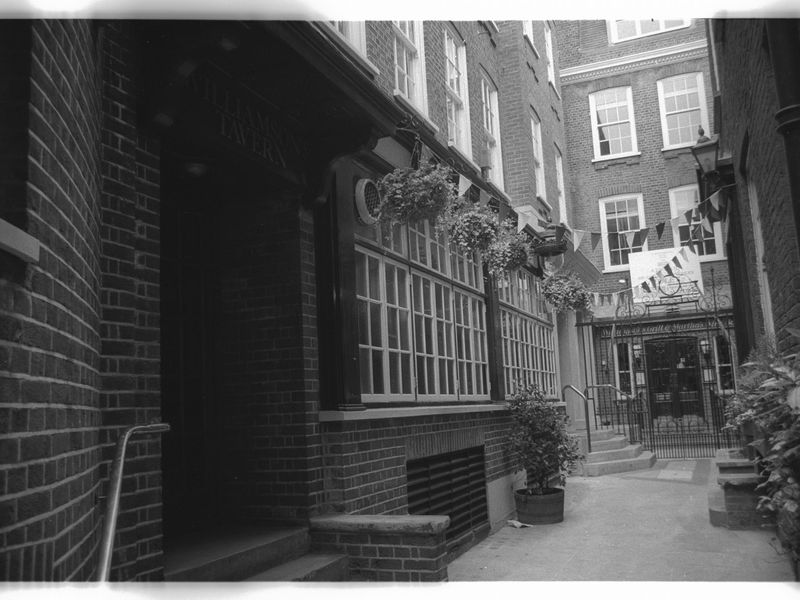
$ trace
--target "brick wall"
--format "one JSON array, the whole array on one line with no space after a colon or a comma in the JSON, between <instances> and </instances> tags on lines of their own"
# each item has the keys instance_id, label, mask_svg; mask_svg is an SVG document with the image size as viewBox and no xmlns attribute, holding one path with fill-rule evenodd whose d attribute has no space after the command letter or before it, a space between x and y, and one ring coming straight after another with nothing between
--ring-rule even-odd
<instances>
[{"instance_id":1,"label":"brick wall","mask_svg":"<svg viewBox=\"0 0 800 600\"><path fill-rule=\"evenodd\" d=\"M13 191L18 195L27 174L24 199L27 218L17 222L41 243L40 263L28 266L23 284L9 282L4 272L0 284L0 481L3 497L0 512L0 578L7 580L87 580L94 574L98 536L96 498L99 491L99 376L100 298L98 233L100 214L96 149L100 134L93 26L84 21L18 21L3 27L12 29L16 59L29 61L30 77L27 87L17 80L5 99L26 110L29 132L24 138L18 130L6 152L26 158L26 165L13 173ZM20 196L16 196L14 211L18 215Z\"/></svg>"},{"instance_id":2,"label":"brick wall","mask_svg":"<svg viewBox=\"0 0 800 600\"><path fill-rule=\"evenodd\" d=\"M483 444L485 451L487 484L513 471L505 450L506 433L509 425L507 412L484 413L433 415L423 417L344 421L322 423L322 440L325 459L325 508L330 511L354 514L403 514L407 513L406 466L410 451L416 459L420 450L407 448L408 441L426 435L432 437L425 455L435 455ZM478 437L471 441L458 434L464 431L471 431Z\"/></svg>"},{"instance_id":3,"label":"brick wall","mask_svg":"<svg viewBox=\"0 0 800 600\"><path fill-rule=\"evenodd\" d=\"M722 120L720 135L724 149L731 153L735 174L745 256L755 258L753 225L749 204L755 200L748 195L748 179L757 192L765 250L766 271L770 286L775 329L780 346L785 350L795 343L786 331L786 327L797 327L800 322L800 257L792 210L782 137L776 130L775 114L778 108L773 70L763 36L763 20L725 20L724 35L720 37L719 65L722 96ZM756 336L764 330L755 260L751 260L743 267L750 282Z\"/></svg>"},{"instance_id":4,"label":"brick wall","mask_svg":"<svg viewBox=\"0 0 800 600\"><path fill-rule=\"evenodd\" d=\"M312 221L307 211L298 212L297 197L272 198L270 202L237 205L220 216L220 312L217 325L218 392L225 409L221 413L221 464L226 465L222 477L223 512L244 520L261 519L300 521L316 513L322 484L319 433L313 417L318 410L319 384L316 341L316 298L314 269Z\"/></svg>"}]
</instances>

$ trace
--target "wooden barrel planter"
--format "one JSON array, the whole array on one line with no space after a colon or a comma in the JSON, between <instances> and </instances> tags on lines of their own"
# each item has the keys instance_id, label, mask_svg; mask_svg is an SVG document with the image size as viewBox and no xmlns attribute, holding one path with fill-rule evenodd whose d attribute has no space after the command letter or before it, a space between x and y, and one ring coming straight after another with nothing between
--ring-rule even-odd
<instances>
[{"instance_id":1,"label":"wooden barrel planter","mask_svg":"<svg viewBox=\"0 0 800 600\"><path fill-rule=\"evenodd\" d=\"M529 495L525 489L515 491L515 500L517 512L517 521L528 524L545 524L562 522L564 514L564 488L548 488L543 495Z\"/></svg>"}]
</instances>

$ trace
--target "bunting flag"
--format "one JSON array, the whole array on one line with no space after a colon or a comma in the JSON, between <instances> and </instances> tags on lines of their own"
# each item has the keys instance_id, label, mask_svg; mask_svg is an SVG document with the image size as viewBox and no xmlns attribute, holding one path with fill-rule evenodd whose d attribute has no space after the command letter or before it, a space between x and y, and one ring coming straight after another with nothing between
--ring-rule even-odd
<instances>
[{"instance_id":1,"label":"bunting flag","mask_svg":"<svg viewBox=\"0 0 800 600\"><path fill-rule=\"evenodd\" d=\"M652 285L655 290L656 284L656 278L655 276L651 276L649 279L650 284Z\"/></svg>"},{"instance_id":2,"label":"bunting flag","mask_svg":"<svg viewBox=\"0 0 800 600\"><path fill-rule=\"evenodd\" d=\"M676 265L677 268L682 268L682 264L677 255L672 258L672 262Z\"/></svg>"},{"instance_id":3,"label":"bunting flag","mask_svg":"<svg viewBox=\"0 0 800 600\"><path fill-rule=\"evenodd\" d=\"M639 237L637 241L636 242L637 245L644 245L648 238L650 228L649 227L645 227L645 228L639 230Z\"/></svg>"},{"instance_id":4,"label":"bunting flag","mask_svg":"<svg viewBox=\"0 0 800 600\"><path fill-rule=\"evenodd\" d=\"M597 306L599 303L599 293L595 292L593 294L592 292L593 305Z\"/></svg>"},{"instance_id":5,"label":"bunting flag","mask_svg":"<svg viewBox=\"0 0 800 600\"><path fill-rule=\"evenodd\" d=\"M632 248L634 245L634 240L636 235L636 231L631 231L624 234L629 248Z\"/></svg>"},{"instance_id":6,"label":"bunting flag","mask_svg":"<svg viewBox=\"0 0 800 600\"><path fill-rule=\"evenodd\" d=\"M682 246L678 254L686 261L687 260L686 255L687 257L686 251L687 253L687 250L685 246Z\"/></svg>"},{"instance_id":7,"label":"bunting flag","mask_svg":"<svg viewBox=\"0 0 800 600\"><path fill-rule=\"evenodd\" d=\"M708 198L707 201L709 201L711 205L715 210L719 211L720 191L717 191Z\"/></svg>"},{"instance_id":8,"label":"bunting flag","mask_svg":"<svg viewBox=\"0 0 800 600\"><path fill-rule=\"evenodd\" d=\"M641 285L642 289L647 293L649 293L651 292L650 288L647 283L648 282L642 282Z\"/></svg>"},{"instance_id":9,"label":"bunting flag","mask_svg":"<svg viewBox=\"0 0 800 600\"><path fill-rule=\"evenodd\" d=\"M463 175L459 174L458 196L462 196L465 195L472 185L472 183L468 178Z\"/></svg>"},{"instance_id":10,"label":"bunting flag","mask_svg":"<svg viewBox=\"0 0 800 600\"><path fill-rule=\"evenodd\" d=\"M658 239L659 240L660 240L663 234L665 227L665 222L661 222L656 225L656 231Z\"/></svg>"},{"instance_id":11,"label":"bunting flag","mask_svg":"<svg viewBox=\"0 0 800 600\"><path fill-rule=\"evenodd\" d=\"M592 232L590 237L591 241L592 250L595 250L602 237L600 233Z\"/></svg>"},{"instance_id":12,"label":"bunting flag","mask_svg":"<svg viewBox=\"0 0 800 600\"><path fill-rule=\"evenodd\" d=\"M672 276L673 274L672 268L669 262L664 265L663 269L667 274L668 276Z\"/></svg>"},{"instance_id":13,"label":"bunting flag","mask_svg":"<svg viewBox=\"0 0 800 600\"><path fill-rule=\"evenodd\" d=\"M574 249L577 250L580 246L581 242L583 238L587 232L584 230L573 229L573 233Z\"/></svg>"},{"instance_id":14,"label":"bunting flag","mask_svg":"<svg viewBox=\"0 0 800 600\"><path fill-rule=\"evenodd\" d=\"M705 218L709 210L710 206L710 204L704 201L698 204L697 207L700 214L701 218Z\"/></svg>"},{"instance_id":15,"label":"bunting flag","mask_svg":"<svg viewBox=\"0 0 800 600\"><path fill-rule=\"evenodd\" d=\"M484 206L488 205L490 198L489 194L485 191L482 189L480 189L479 196L479 204L480 206Z\"/></svg>"},{"instance_id":16,"label":"bunting flag","mask_svg":"<svg viewBox=\"0 0 800 600\"><path fill-rule=\"evenodd\" d=\"M699 225L706 231L710 232L714 229L713 228L710 221L708 216L705 216Z\"/></svg>"},{"instance_id":17,"label":"bunting flag","mask_svg":"<svg viewBox=\"0 0 800 600\"><path fill-rule=\"evenodd\" d=\"M686 211L683 215L688 225L691 225L693 219L694 209L691 209Z\"/></svg>"},{"instance_id":18,"label":"bunting flag","mask_svg":"<svg viewBox=\"0 0 800 600\"><path fill-rule=\"evenodd\" d=\"M618 306L619 302L619 292L615 292L611 294L611 300L612 306Z\"/></svg>"}]
</instances>

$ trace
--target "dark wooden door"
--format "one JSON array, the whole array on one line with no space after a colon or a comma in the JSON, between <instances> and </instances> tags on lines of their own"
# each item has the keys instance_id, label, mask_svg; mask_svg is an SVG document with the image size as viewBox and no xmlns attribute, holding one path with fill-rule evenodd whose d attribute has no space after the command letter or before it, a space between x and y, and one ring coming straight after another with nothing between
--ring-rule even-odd
<instances>
[{"instance_id":1,"label":"dark wooden door","mask_svg":"<svg viewBox=\"0 0 800 600\"><path fill-rule=\"evenodd\" d=\"M648 388L652 418L665 417L679 418L690 415L704 416L701 381L698 360L697 339L692 337L651 340L646 342L645 350L648 367Z\"/></svg>"}]
</instances>

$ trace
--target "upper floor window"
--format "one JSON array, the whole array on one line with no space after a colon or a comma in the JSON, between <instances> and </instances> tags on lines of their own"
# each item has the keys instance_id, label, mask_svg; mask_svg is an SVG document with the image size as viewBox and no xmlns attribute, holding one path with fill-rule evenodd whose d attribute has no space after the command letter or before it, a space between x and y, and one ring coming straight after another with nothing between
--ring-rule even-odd
<instances>
[{"instance_id":1,"label":"upper floor window","mask_svg":"<svg viewBox=\"0 0 800 600\"><path fill-rule=\"evenodd\" d=\"M591 125L595 160L628 155L638 153L631 87L618 87L600 91L589 95Z\"/></svg>"},{"instance_id":2,"label":"upper floor window","mask_svg":"<svg viewBox=\"0 0 800 600\"><path fill-rule=\"evenodd\" d=\"M699 200L698 186L694 184L670 189L669 194L671 214L673 219L680 217L677 223L673 222L673 238L675 247L686 246L693 240L695 252L704 260L724 260L721 224L719 222L703 224L703 219L698 208ZM691 223L684 218L686 213L692 211Z\"/></svg>"},{"instance_id":3,"label":"upper floor window","mask_svg":"<svg viewBox=\"0 0 800 600\"><path fill-rule=\"evenodd\" d=\"M425 92L424 63L422 21L393 21L394 35L395 92L404 97L425 114L427 114L427 106Z\"/></svg>"},{"instance_id":4,"label":"upper floor window","mask_svg":"<svg viewBox=\"0 0 800 600\"><path fill-rule=\"evenodd\" d=\"M482 115L485 140L486 157L488 161L488 165L491 169L491 179L501 190L503 187L503 173L498 106L498 95L497 88L485 72L481 78Z\"/></svg>"},{"instance_id":5,"label":"upper floor window","mask_svg":"<svg viewBox=\"0 0 800 600\"><path fill-rule=\"evenodd\" d=\"M328 21L329 25L362 54L366 56L366 46L365 21Z\"/></svg>"},{"instance_id":6,"label":"upper floor window","mask_svg":"<svg viewBox=\"0 0 800 600\"><path fill-rule=\"evenodd\" d=\"M615 43L644 36L652 35L672 30L688 27L691 22L689 19L646 19L642 20L619 20L609 21L611 43Z\"/></svg>"},{"instance_id":7,"label":"upper floor window","mask_svg":"<svg viewBox=\"0 0 800 600\"><path fill-rule=\"evenodd\" d=\"M636 233L644 227L643 194L627 195L615 196L601 199L599 204L605 268L606 271L625 270L629 262L629 256L631 252L646 251L646 240L637 239Z\"/></svg>"},{"instance_id":8,"label":"upper floor window","mask_svg":"<svg viewBox=\"0 0 800 600\"><path fill-rule=\"evenodd\" d=\"M568 219L566 201L564 187L563 156L558 146L554 146L555 161L557 190L559 214L559 219L561 223L568 225Z\"/></svg>"},{"instance_id":9,"label":"upper floor window","mask_svg":"<svg viewBox=\"0 0 800 600\"><path fill-rule=\"evenodd\" d=\"M555 87L555 78L554 59L552 39L552 32L550 26L546 23L544 24L545 42L545 50L547 63L548 81L551 82Z\"/></svg>"},{"instance_id":10,"label":"upper floor window","mask_svg":"<svg viewBox=\"0 0 800 600\"><path fill-rule=\"evenodd\" d=\"M538 51L536 47L534 39L533 26L533 21L523 21L523 35L529 42L538 56Z\"/></svg>"},{"instance_id":11,"label":"upper floor window","mask_svg":"<svg viewBox=\"0 0 800 600\"><path fill-rule=\"evenodd\" d=\"M462 39L449 27L445 27L444 32L445 54L445 82L448 135L448 143L454 146L471 158L471 140L469 120L468 88L466 62L466 48Z\"/></svg>"},{"instance_id":12,"label":"upper floor window","mask_svg":"<svg viewBox=\"0 0 800 600\"><path fill-rule=\"evenodd\" d=\"M676 76L657 81L664 149L669 148L681 147L695 144L698 134L698 127L702 125L705 131L709 129L702 73L696 72Z\"/></svg>"},{"instance_id":13,"label":"upper floor window","mask_svg":"<svg viewBox=\"0 0 800 600\"><path fill-rule=\"evenodd\" d=\"M535 179L536 195L546 201L545 177L544 172L542 140L541 123L538 117L535 113L531 112L530 116L533 154L533 162Z\"/></svg>"}]
</instances>

